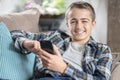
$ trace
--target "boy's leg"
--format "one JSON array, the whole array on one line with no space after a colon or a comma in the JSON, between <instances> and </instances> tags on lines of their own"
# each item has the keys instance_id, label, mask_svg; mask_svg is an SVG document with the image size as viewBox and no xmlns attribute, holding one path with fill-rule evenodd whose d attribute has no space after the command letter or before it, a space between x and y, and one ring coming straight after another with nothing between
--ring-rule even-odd
<instances>
[{"instance_id":1,"label":"boy's leg","mask_svg":"<svg viewBox=\"0 0 120 80\"><path fill-rule=\"evenodd\" d=\"M58 79L50 77L46 77L46 78L34 79L37 80L60 80L62 79Z\"/></svg>"},{"instance_id":2,"label":"boy's leg","mask_svg":"<svg viewBox=\"0 0 120 80\"><path fill-rule=\"evenodd\" d=\"M71 78L67 77L57 77L59 78L55 77L57 78L51 77L44 77L46 78L34 79L35 80L73 80Z\"/></svg>"}]
</instances>

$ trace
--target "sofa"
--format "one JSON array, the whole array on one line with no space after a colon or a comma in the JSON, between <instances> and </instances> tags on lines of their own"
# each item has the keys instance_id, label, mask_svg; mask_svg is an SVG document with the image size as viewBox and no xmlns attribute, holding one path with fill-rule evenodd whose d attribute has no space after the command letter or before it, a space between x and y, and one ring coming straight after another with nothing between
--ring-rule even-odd
<instances>
[{"instance_id":1,"label":"sofa","mask_svg":"<svg viewBox=\"0 0 120 80\"><path fill-rule=\"evenodd\" d=\"M38 9L36 8L32 8L18 13L14 13L2 15L0 15L0 80L2 79L4 80L8 79L13 80L26 80L30 79L33 73L34 61L35 55L32 53L26 56L20 54L20 52L14 48L14 44L10 36L10 35L9 31L14 30L23 30L38 33L40 30L39 25L40 13ZM120 53L112 53L113 57L113 63L111 72L112 72L111 76L111 80L120 80ZM1 45L2 44L4 45Z\"/></svg>"}]
</instances>

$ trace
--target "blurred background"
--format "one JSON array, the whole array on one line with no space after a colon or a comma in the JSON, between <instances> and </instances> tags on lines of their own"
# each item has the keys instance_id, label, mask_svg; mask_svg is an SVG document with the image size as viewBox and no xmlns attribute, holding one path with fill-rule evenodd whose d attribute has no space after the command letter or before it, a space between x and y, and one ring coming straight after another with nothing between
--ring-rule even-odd
<instances>
[{"instance_id":1,"label":"blurred background","mask_svg":"<svg viewBox=\"0 0 120 80\"><path fill-rule=\"evenodd\" d=\"M0 15L2 15L11 13L16 12L20 12L28 8L35 7L39 8L41 13L40 21L39 24L42 31L54 30L61 29L66 32L67 32L67 28L65 24L64 16L65 10L66 12L66 7L73 2L78 1L80 0L0 0ZM86 1L92 4L95 10L96 14L96 21L97 23L95 28L92 33L92 35L95 39L96 41L101 42L107 44L111 47L112 52L120 52L120 36L119 38L120 30L120 0L84 0L82 1Z\"/></svg>"}]
</instances>

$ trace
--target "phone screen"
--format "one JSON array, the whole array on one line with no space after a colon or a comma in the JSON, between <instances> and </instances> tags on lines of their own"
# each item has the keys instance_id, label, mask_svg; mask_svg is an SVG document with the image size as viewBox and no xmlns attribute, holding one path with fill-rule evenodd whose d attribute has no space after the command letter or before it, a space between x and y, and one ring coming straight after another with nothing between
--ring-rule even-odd
<instances>
[{"instance_id":1,"label":"phone screen","mask_svg":"<svg viewBox=\"0 0 120 80\"><path fill-rule=\"evenodd\" d=\"M51 41L47 40L42 40L44 41L40 41L41 48L49 53L53 54L54 52L53 51L53 47Z\"/></svg>"}]
</instances>

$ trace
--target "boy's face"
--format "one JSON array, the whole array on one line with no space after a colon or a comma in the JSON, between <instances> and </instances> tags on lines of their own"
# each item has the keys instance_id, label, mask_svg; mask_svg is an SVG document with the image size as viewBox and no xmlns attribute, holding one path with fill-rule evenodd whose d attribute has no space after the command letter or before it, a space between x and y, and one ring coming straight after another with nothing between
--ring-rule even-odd
<instances>
[{"instance_id":1,"label":"boy's face","mask_svg":"<svg viewBox=\"0 0 120 80\"><path fill-rule=\"evenodd\" d=\"M68 16L68 21L67 19L66 23L70 31L72 36L71 35L72 41L80 42L81 41L85 41L83 40L88 41L89 40L91 32L95 24L95 21L92 21L92 17L90 11L85 9L73 8L74 9L70 10L67 16Z\"/></svg>"}]
</instances>

